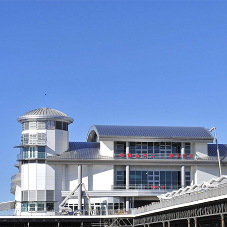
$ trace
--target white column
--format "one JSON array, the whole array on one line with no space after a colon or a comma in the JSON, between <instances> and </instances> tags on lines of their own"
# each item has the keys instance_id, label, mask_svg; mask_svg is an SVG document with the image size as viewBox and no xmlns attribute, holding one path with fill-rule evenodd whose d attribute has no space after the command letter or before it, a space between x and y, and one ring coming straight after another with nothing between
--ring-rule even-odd
<instances>
[{"instance_id":1,"label":"white column","mask_svg":"<svg viewBox=\"0 0 227 227\"><path fill-rule=\"evenodd\" d=\"M184 188L185 186L185 166L182 166L181 169L181 187Z\"/></svg>"},{"instance_id":2,"label":"white column","mask_svg":"<svg viewBox=\"0 0 227 227\"><path fill-rule=\"evenodd\" d=\"M66 186L66 165L62 165L62 191L65 191L66 189L65 190Z\"/></svg>"},{"instance_id":3,"label":"white column","mask_svg":"<svg viewBox=\"0 0 227 227\"><path fill-rule=\"evenodd\" d=\"M182 166L181 169L181 187L184 188L185 186L185 166ZM181 144L181 154L183 160L183 156L185 153L185 144L183 141Z\"/></svg>"},{"instance_id":4,"label":"white column","mask_svg":"<svg viewBox=\"0 0 227 227\"><path fill-rule=\"evenodd\" d=\"M130 178L130 167L128 164L126 167L126 190L129 190ZM126 211L129 211L130 207L130 198L128 197L126 197ZM129 142L126 142L126 156L128 160L129 148Z\"/></svg>"},{"instance_id":5,"label":"white column","mask_svg":"<svg viewBox=\"0 0 227 227\"><path fill-rule=\"evenodd\" d=\"M78 189L78 210L81 210L82 212L82 185L80 185L80 187ZM82 165L78 165L78 184L82 183Z\"/></svg>"}]
</instances>

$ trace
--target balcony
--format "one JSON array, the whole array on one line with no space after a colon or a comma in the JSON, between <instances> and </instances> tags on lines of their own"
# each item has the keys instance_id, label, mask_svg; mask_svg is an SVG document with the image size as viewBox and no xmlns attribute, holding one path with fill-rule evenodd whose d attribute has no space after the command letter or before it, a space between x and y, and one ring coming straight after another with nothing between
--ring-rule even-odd
<instances>
[{"instance_id":1,"label":"balcony","mask_svg":"<svg viewBox=\"0 0 227 227\"><path fill-rule=\"evenodd\" d=\"M161 192L171 191L176 190L182 187L180 186L182 185L169 185L171 184L167 185L166 184L160 185L150 185L139 184L135 185L129 185L129 190L147 190L156 192L160 191ZM113 190L126 190L126 185L112 185L111 188Z\"/></svg>"},{"instance_id":2,"label":"balcony","mask_svg":"<svg viewBox=\"0 0 227 227\"><path fill-rule=\"evenodd\" d=\"M26 153L18 154L17 156L17 160L30 159L45 159L46 157L46 152L37 152L33 153L25 152Z\"/></svg>"},{"instance_id":3,"label":"balcony","mask_svg":"<svg viewBox=\"0 0 227 227\"><path fill-rule=\"evenodd\" d=\"M15 195L16 188L16 184L12 183L11 184L10 192L14 195Z\"/></svg>"},{"instance_id":4,"label":"balcony","mask_svg":"<svg viewBox=\"0 0 227 227\"><path fill-rule=\"evenodd\" d=\"M11 182L14 183L22 181L21 180L21 173L18 173L14 174L11 178Z\"/></svg>"},{"instance_id":5,"label":"balcony","mask_svg":"<svg viewBox=\"0 0 227 227\"><path fill-rule=\"evenodd\" d=\"M171 160L175 159L180 160L199 160L197 161L204 160L218 160L217 156L205 156L201 157L196 154L195 155L191 154L186 154L182 155L180 154L164 153L166 154L159 153L153 154L155 153L150 154L146 153L144 154L138 153L140 154L132 154L130 153L127 155L123 153L119 154L115 154L114 156L114 159L135 159L140 160L144 159L155 160L163 159L166 160ZM226 157L222 156L219 158L223 159Z\"/></svg>"}]
</instances>

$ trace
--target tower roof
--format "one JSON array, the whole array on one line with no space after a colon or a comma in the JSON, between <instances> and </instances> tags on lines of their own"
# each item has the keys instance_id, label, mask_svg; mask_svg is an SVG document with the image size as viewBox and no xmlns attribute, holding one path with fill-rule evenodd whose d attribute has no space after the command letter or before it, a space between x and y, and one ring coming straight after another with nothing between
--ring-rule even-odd
<instances>
[{"instance_id":1,"label":"tower roof","mask_svg":"<svg viewBox=\"0 0 227 227\"><path fill-rule=\"evenodd\" d=\"M57 110L45 107L42 108L36 109L35 109L28 112L17 118L18 123L19 122L28 121L31 119L41 119L46 120L44 119L54 120L58 119L64 121L69 122L67 123L72 123L74 119L69 117L69 116L62 112Z\"/></svg>"}]
</instances>

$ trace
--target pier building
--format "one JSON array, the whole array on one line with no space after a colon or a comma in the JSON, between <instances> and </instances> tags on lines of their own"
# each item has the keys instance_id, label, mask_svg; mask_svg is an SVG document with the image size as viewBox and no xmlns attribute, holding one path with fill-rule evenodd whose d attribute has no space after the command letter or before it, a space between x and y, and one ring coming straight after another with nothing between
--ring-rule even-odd
<instances>
[{"instance_id":1,"label":"pier building","mask_svg":"<svg viewBox=\"0 0 227 227\"><path fill-rule=\"evenodd\" d=\"M216 145L212 143L214 138L208 129L201 127L140 126L92 125L88 131L86 142L69 142L69 125L75 120L62 112L47 107L30 111L19 117L17 121L22 124L21 143L16 146L19 150L17 167L19 171L12 178L11 193L15 194L15 215L54 215L58 214L59 205L79 183L83 182L87 190L86 194L80 187L67 202L66 206L75 212L79 210L84 214L88 214L89 206L97 215L110 215L117 211L129 213L131 208L137 207L158 201L158 196L191 185L207 181L214 177L219 177L219 172ZM219 147L221 160L225 158L227 149L226 145L220 143ZM222 174L227 174L227 166L222 166Z\"/></svg>"}]
</instances>

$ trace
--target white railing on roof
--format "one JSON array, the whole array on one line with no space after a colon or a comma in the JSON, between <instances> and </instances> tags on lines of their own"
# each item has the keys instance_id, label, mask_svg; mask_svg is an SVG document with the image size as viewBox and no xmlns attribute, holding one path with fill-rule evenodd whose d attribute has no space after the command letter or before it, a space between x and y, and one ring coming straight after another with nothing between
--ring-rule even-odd
<instances>
[{"instance_id":1,"label":"white railing on roof","mask_svg":"<svg viewBox=\"0 0 227 227\"><path fill-rule=\"evenodd\" d=\"M197 190L190 190L180 189L177 191L170 193L165 193L166 197L162 196L161 194L162 200L158 203L154 203L135 209L135 214L138 214L161 209L182 204L193 202L201 200L219 196L226 195L227 193L227 176L221 176L221 177L217 179L213 179L207 183L207 187L201 187L206 184L203 181L202 183L193 189ZM208 187L212 185L216 187ZM190 187L192 189L194 185Z\"/></svg>"}]
</instances>

